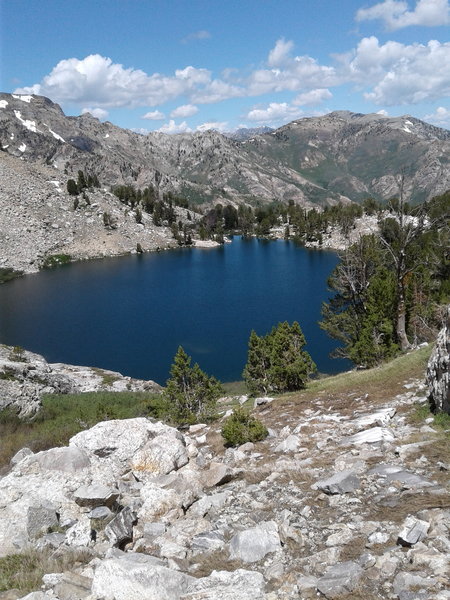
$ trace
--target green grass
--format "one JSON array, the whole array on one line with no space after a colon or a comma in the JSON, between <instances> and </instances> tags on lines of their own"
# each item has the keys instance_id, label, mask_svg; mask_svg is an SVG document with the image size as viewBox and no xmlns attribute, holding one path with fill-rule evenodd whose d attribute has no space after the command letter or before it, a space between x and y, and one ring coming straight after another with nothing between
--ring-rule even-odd
<instances>
[{"instance_id":1,"label":"green grass","mask_svg":"<svg viewBox=\"0 0 450 600\"><path fill-rule=\"evenodd\" d=\"M71 437L82 430L87 429L101 421L115 419L124 419L145 416L157 418L163 418L169 413L161 395L135 392L98 392L80 394L50 395L44 396L42 400L42 409L32 421L22 421L13 411L5 410L0 412L0 468L8 465L11 458L21 448L28 447L35 452L58 446L66 445Z\"/></svg>"},{"instance_id":2,"label":"green grass","mask_svg":"<svg viewBox=\"0 0 450 600\"><path fill-rule=\"evenodd\" d=\"M372 400L378 399L383 400L405 392L404 383L412 378L423 378L432 348L431 345L400 356L375 368L364 370L354 370L336 375L322 377L309 381L304 391L286 394L278 398L280 402L307 402L315 398L319 395L344 395L350 391L354 394L364 395L368 393Z\"/></svg>"},{"instance_id":3,"label":"green grass","mask_svg":"<svg viewBox=\"0 0 450 600\"><path fill-rule=\"evenodd\" d=\"M17 277L19 277L23 275L23 271L20 271L9 268L2 267L1 269L0 267L0 284L5 283Z\"/></svg>"},{"instance_id":4,"label":"green grass","mask_svg":"<svg viewBox=\"0 0 450 600\"><path fill-rule=\"evenodd\" d=\"M90 553L76 550L67 553L63 555L60 554L56 555L48 550L27 549L23 553L6 556L0 559L0 592L16 589L24 594L41 588L43 574L48 573L60 572L71 569L76 563L87 563L91 558Z\"/></svg>"},{"instance_id":5,"label":"green grass","mask_svg":"<svg viewBox=\"0 0 450 600\"><path fill-rule=\"evenodd\" d=\"M57 254L55 255L51 255L45 258L42 267L45 268L51 268L62 265L70 263L72 259L70 255L64 254Z\"/></svg>"}]
</instances>

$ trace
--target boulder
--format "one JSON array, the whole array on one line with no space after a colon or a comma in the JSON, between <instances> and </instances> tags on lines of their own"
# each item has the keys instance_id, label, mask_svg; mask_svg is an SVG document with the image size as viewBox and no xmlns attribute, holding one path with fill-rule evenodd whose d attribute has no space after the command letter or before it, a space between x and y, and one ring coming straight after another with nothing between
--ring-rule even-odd
<instances>
[{"instance_id":1,"label":"boulder","mask_svg":"<svg viewBox=\"0 0 450 600\"><path fill-rule=\"evenodd\" d=\"M262 523L256 527L245 530L238 533L233 536L230 542L230 558L239 560L249 563L257 562L270 553L279 550L281 546L277 525L274 521L262 522Z\"/></svg>"},{"instance_id":2,"label":"boulder","mask_svg":"<svg viewBox=\"0 0 450 600\"><path fill-rule=\"evenodd\" d=\"M263 574L242 569L238 569L232 572L226 571L213 571L209 576L197 580L188 586L188 593L182 595L179 600L260 600L265 597L265 586Z\"/></svg>"},{"instance_id":3,"label":"boulder","mask_svg":"<svg viewBox=\"0 0 450 600\"><path fill-rule=\"evenodd\" d=\"M95 569L92 586L92 593L95 597L106 598L115 598L115 600L161 600L166 598L172 600L179 600L188 589L189 585L196 580L188 575L166 567L163 561L148 555L132 553L129 553L103 560Z\"/></svg>"},{"instance_id":4,"label":"boulder","mask_svg":"<svg viewBox=\"0 0 450 600\"><path fill-rule=\"evenodd\" d=\"M335 564L321 577L317 580L317 588L319 592L329 599L333 599L351 593L358 584L362 576L363 570L356 562L351 561Z\"/></svg>"},{"instance_id":5,"label":"boulder","mask_svg":"<svg viewBox=\"0 0 450 600\"><path fill-rule=\"evenodd\" d=\"M144 474L167 474L182 467L188 463L189 458L184 439L181 433L171 427L166 430L145 444L132 458L130 463L132 471L139 480Z\"/></svg>"},{"instance_id":6,"label":"boulder","mask_svg":"<svg viewBox=\"0 0 450 600\"><path fill-rule=\"evenodd\" d=\"M345 470L336 473L331 477L327 479L318 481L312 486L314 489L318 489L330 495L341 494L352 492L360 487L360 482L355 472L350 470Z\"/></svg>"}]
</instances>

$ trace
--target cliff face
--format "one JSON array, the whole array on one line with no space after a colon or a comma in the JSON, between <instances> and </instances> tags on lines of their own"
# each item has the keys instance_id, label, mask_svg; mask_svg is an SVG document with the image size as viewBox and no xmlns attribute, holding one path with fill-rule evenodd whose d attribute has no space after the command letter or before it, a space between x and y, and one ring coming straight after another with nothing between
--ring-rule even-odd
<instances>
[{"instance_id":1,"label":"cliff face","mask_svg":"<svg viewBox=\"0 0 450 600\"><path fill-rule=\"evenodd\" d=\"M446 325L439 332L435 348L430 358L427 370L427 380L430 392L430 400L433 410L437 412L444 412L450 415L450 306L447 311Z\"/></svg>"}]
</instances>

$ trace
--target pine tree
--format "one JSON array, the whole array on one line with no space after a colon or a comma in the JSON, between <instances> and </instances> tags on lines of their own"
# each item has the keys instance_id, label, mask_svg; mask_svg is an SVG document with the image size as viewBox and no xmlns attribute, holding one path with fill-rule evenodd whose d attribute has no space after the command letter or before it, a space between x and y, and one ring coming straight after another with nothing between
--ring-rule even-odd
<instances>
[{"instance_id":1,"label":"pine tree","mask_svg":"<svg viewBox=\"0 0 450 600\"><path fill-rule=\"evenodd\" d=\"M191 359L180 345L175 356L170 372L171 377L168 379L164 393L172 417L176 423L193 423L202 420L208 420L214 417L217 399L224 392L218 380L205 374L196 362L191 368Z\"/></svg>"},{"instance_id":2,"label":"pine tree","mask_svg":"<svg viewBox=\"0 0 450 600\"><path fill-rule=\"evenodd\" d=\"M73 179L69 179L67 182L67 190L70 195L78 195L79 192L77 184Z\"/></svg>"}]
</instances>

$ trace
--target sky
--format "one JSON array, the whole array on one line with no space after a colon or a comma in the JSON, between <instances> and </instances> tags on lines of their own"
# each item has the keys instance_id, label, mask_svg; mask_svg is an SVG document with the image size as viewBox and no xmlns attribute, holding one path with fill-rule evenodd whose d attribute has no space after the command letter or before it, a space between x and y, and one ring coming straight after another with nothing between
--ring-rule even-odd
<instances>
[{"instance_id":1,"label":"sky","mask_svg":"<svg viewBox=\"0 0 450 600\"><path fill-rule=\"evenodd\" d=\"M0 0L0 90L6 92L43 95L60 104L66 114L77 115L89 112L101 120L143 133L156 130L173 133L207 130L232 131L240 127L279 126L296 119L340 110L396 116L408 114L442 127L450 128L450 0L386 0L379 2L360 0Z\"/></svg>"}]
</instances>

